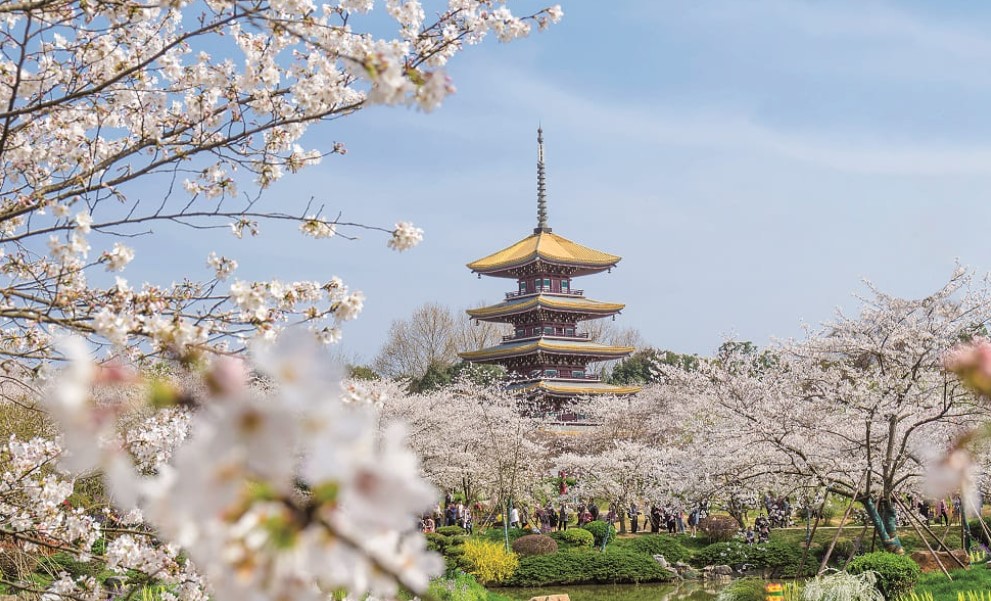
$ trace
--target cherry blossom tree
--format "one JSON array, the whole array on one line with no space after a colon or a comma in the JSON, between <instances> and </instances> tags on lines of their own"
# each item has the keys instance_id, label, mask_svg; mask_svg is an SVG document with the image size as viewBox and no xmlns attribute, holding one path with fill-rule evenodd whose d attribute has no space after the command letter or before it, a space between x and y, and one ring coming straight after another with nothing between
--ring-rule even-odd
<instances>
[{"instance_id":1,"label":"cherry blossom tree","mask_svg":"<svg viewBox=\"0 0 991 601\"><path fill-rule=\"evenodd\" d=\"M0 307L3 397L36 410L38 398L59 423L59 437L12 437L0 446L0 535L25 554L61 551L80 561L99 561L120 575L115 582L129 597L148 584L164 585L163 599L321 599L340 589L354 595L393 596L400 586L419 592L442 565L413 530L416 515L435 499L399 424L379 430L375 398L353 388L338 393L337 376L327 373L318 351L279 332L302 323L324 343L339 341L341 324L359 316L365 297L341 281L249 281L238 277L236 258L209 253L203 278L191 274L179 283L133 285L122 277L136 253L127 241L160 225L197 231L218 229L239 238L278 223L292 223L304 237L352 239L359 230L381 231L397 252L416 246L424 232L405 220L390 226L347 222L317 199L303 206L266 206L265 191L281 178L347 150L342 140L304 149L302 137L311 125L343 118L373 104L405 105L433 111L454 88L443 68L456 53L492 34L505 43L561 18L558 6L520 17L496 0L452 0L429 11L416 0L384 0L384 12L392 31L373 12L374 0L219 0L160 2L133 0L31 0L0 3L0 269L7 278ZM106 598L109 583L58 572L48 585L4 573L3 585L50 600ZM101 477L105 506L74 507L70 500L79 482ZM253 382L241 360L222 356L242 350L252 340ZM90 355L102 347L115 359L96 365ZM50 359L65 359L62 369L51 369Z\"/></svg>"},{"instance_id":2,"label":"cherry blossom tree","mask_svg":"<svg viewBox=\"0 0 991 601\"><path fill-rule=\"evenodd\" d=\"M399 384L386 382L363 383L363 388L381 400L383 425L399 422L408 424L410 446L420 458L424 476L439 489L462 492L469 502L487 501L500 508L508 499L530 499L549 469L547 437L541 433L539 422L520 410L520 399L497 388L485 387L468 382L457 382L450 387L421 394L406 394Z\"/></svg>"},{"instance_id":3,"label":"cherry blossom tree","mask_svg":"<svg viewBox=\"0 0 991 601\"><path fill-rule=\"evenodd\" d=\"M294 222L302 235L316 238L353 237L357 228L386 232L389 246L402 251L418 243L423 233L407 221L388 227L347 222L315 201L303 207L265 206L262 193L280 178L347 150L340 140L305 149L300 140L310 125L346 117L371 104L409 105L433 111L454 88L443 67L461 50L491 34L503 41L519 38L562 17L557 6L520 18L495 0L452 0L432 13L417 0L385 0L385 11L394 24L394 37L377 37L372 0L317 3L310 0L213 0L186 2L44 0L5 2L0 7L0 251L0 267L8 279L0 306L3 356L31 361L51 356L53 330L71 330L89 337L93 343L131 350L132 354L196 352L260 334L272 336L286 323L305 322L327 342L338 340L340 324L359 315L364 297L338 280L289 282L239 280L236 259L212 254L204 259L210 272L169 285L132 285L122 278L101 286L93 271L122 272L135 255L127 240L162 222L197 230L222 227L237 237L259 235L266 222Z\"/></svg>"},{"instance_id":4,"label":"cherry blossom tree","mask_svg":"<svg viewBox=\"0 0 991 601\"><path fill-rule=\"evenodd\" d=\"M924 495L927 468L931 458L950 445L957 435L988 419L987 407L975 402L975 396L942 370L943 353L957 342L981 332L991 317L987 281L975 284L971 275L959 269L944 287L920 300L893 298L870 285L858 317L842 315L802 340L779 344L765 354L741 346L715 360L704 361L697 372L667 369L666 374L685 396L703 399L711 408L712 428L745 441L746 455L760 460L734 466L740 480L766 483L770 477L809 487L823 486L832 493L862 503L886 550L903 552L896 530L897 495L908 492Z\"/></svg>"}]
</instances>

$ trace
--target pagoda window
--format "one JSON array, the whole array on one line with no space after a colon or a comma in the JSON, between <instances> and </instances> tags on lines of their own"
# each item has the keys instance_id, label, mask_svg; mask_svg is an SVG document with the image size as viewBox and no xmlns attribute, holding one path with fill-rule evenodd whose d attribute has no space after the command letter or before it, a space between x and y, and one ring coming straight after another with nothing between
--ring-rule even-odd
<instances>
[{"instance_id":1,"label":"pagoda window","mask_svg":"<svg viewBox=\"0 0 991 601\"><path fill-rule=\"evenodd\" d=\"M543 329L543 334L548 335L553 335L554 333L554 328L549 326L545 326Z\"/></svg>"},{"instance_id":2,"label":"pagoda window","mask_svg":"<svg viewBox=\"0 0 991 601\"><path fill-rule=\"evenodd\" d=\"M576 331L574 327L569 327L565 329L565 335L568 336L574 336L576 335Z\"/></svg>"},{"instance_id":3,"label":"pagoda window","mask_svg":"<svg viewBox=\"0 0 991 601\"><path fill-rule=\"evenodd\" d=\"M515 331L515 335L518 337L522 337L525 336L525 329L523 328L517 328Z\"/></svg>"},{"instance_id":4,"label":"pagoda window","mask_svg":"<svg viewBox=\"0 0 991 601\"><path fill-rule=\"evenodd\" d=\"M543 286L547 291L551 290L551 280L548 278L544 278L543 281Z\"/></svg>"},{"instance_id":5,"label":"pagoda window","mask_svg":"<svg viewBox=\"0 0 991 601\"><path fill-rule=\"evenodd\" d=\"M521 294L525 294L527 290L527 286L526 281L520 281L519 284L519 293Z\"/></svg>"},{"instance_id":6,"label":"pagoda window","mask_svg":"<svg viewBox=\"0 0 991 601\"><path fill-rule=\"evenodd\" d=\"M548 369L544 370L544 375L548 377L557 377L558 375L558 370L554 369Z\"/></svg>"},{"instance_id":7,"label":"pagoda window","mask_svg":"<svg viewBox=\"0 0 991 601\"><path fill-rule=\"evenodd\" d=\"M569 280L563 278L560 282L562 292L563 291L568 291L570 288L570 284Z\"/></svg>"},{"instance_id":8,"label":"pagoda window","mask_svg":"<svg viewBox=\"0 0 991 601\"><path fill-rule=\"evenodd\" d=\"M571 374L573 378L584 378L585 374L583 370L572 370Z\"/></svg>"}]
</instances>

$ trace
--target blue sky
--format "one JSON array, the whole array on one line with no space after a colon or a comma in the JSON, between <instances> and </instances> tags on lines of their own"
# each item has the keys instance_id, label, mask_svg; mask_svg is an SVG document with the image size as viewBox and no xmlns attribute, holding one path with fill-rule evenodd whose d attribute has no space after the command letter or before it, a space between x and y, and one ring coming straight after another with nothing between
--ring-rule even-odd
<instances>
[{"instance_id":1,"label":"blue sky","mask_svg":"<svg viewBox=\"0 0 991 601\"><path fill-rule=\"evenodd\" d=\"M463 265L526 236L535 224L535 127L541 121L545 130L551 227L560 235L624 257L617 270L580 281L589 297L628 303L617 324L637 328L652 345L682 352L710 353L728 334L765 344L772 337L800 336L802 323L827 320L839 305L852 310L862 277L897 295L920 296L942 285L957 260L982 274L991 267L991 201L991 4L951 2L646 1L562 2L566 18L548 31L504 46L493 39L458 56L448 68L459 91L438 111L429 115L401 108L376 108L313 130L306 141L321 147L343 140L350 151L276 185L264 202L292 206L312 196L345 219L384 225L408 219L426 230L423 245L402 255L385 249L385 237L368 234L361 241L313 241L275 230L256 241L236 241L225 233L175 241L177 251L146 257L134 267L175 278L217 248L240 260L242 276L325 279L337 274L368 295L365 314L345 330L345 353L372 359L390 323L430 300L461 307L498 299L510 286L504 279L477 280Z\"/></svg>"}]
</instances>

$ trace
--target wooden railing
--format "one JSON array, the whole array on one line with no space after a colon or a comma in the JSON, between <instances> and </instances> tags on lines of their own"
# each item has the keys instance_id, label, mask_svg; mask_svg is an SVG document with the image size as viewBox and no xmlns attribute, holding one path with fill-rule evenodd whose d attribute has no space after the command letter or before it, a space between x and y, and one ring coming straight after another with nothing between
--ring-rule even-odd
<instances>
[{"instance_id":1,"label":"wooden railing","mask_svg":"<svg viewBox=\"0 0 991 601\"><path fill-rule=\"evenodd\" d=\"M545 293L560 294L576 296L584 296L584 289L558 290L557 292L549 287L542 286L533 291L527 291L523 292L519 291L505 293L505 298L510 299L540 293Z\"/></svg>"},{"instance_id":2,"label":"wooden railing","mask_svg":"<svg viewBox=\"0 0 991 601\"><path fill-rule=\"evenodd\" d=\"M515 334L506 335L502 336L502 341L506 342L514 340L521 340L530 338L547 337L554 337L570 339L578 338L579 339L589 339L589 333L584 332L571 335L561 334L532 334L520 336L516 336Z\"/></svg>"}]
</instances>

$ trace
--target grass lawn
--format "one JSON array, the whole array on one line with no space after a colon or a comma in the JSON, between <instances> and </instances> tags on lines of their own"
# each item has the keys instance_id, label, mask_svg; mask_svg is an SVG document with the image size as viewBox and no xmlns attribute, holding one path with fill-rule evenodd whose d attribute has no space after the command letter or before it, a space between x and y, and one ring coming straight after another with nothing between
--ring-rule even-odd
<instances>
[{"instance_id":1,"label":"grass lawn","mask_svg":"<svg viewBox=\"0 0 991 601\"><path fill-rule=\"evenodd\" d=\"M914 589L915 594L921 594L928 592L932 594L935 600L944 600L955 601L957 592L979 591L991 592L991 570L981 566L976 566L968 570L959 570L951 571L952 581L940 572L924 574Z\"/></svg>"}]
</instances>

